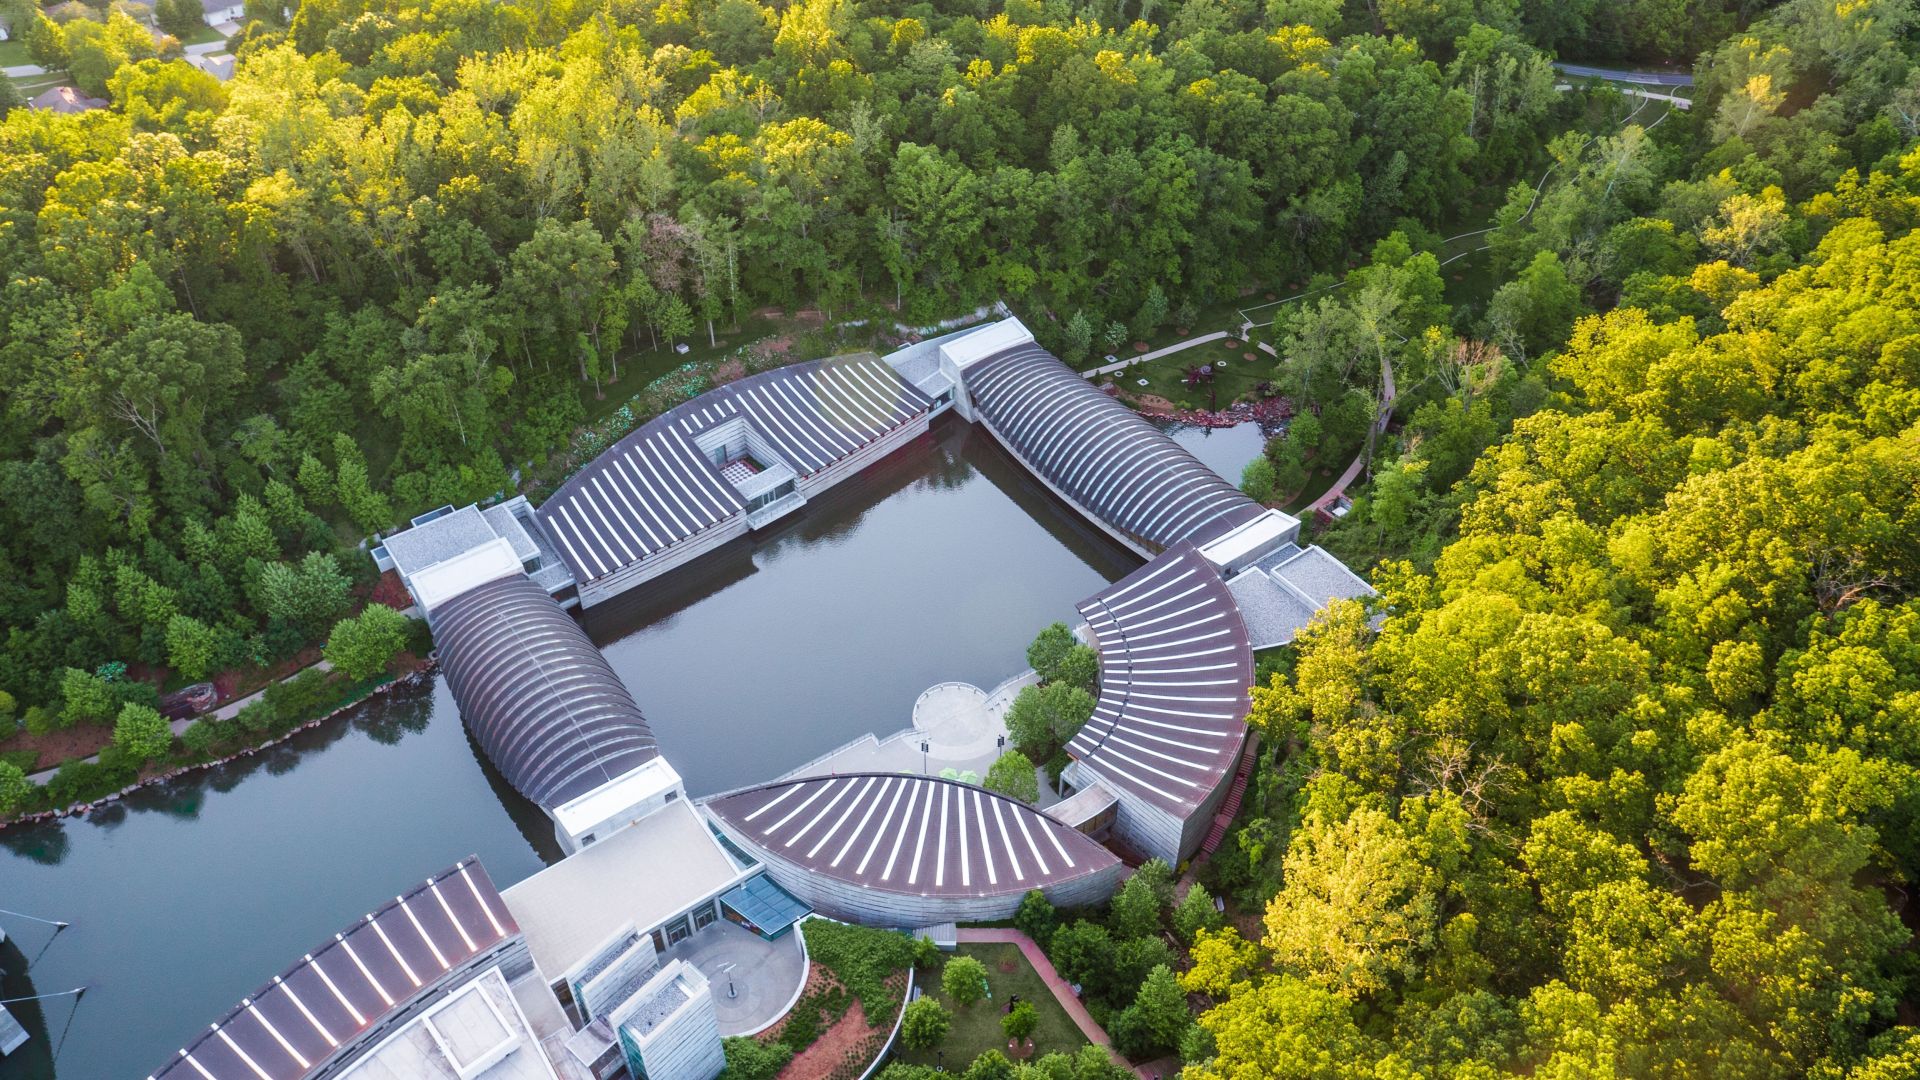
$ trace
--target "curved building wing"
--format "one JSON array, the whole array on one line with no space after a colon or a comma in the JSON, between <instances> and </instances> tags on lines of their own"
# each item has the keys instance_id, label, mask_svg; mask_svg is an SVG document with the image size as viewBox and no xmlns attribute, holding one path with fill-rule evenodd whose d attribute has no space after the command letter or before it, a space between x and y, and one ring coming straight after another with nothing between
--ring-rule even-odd
<instances>
[{"instance_id":1,"label":"curved building wing","mask_svg":"<svg viewBox=\"0 0 1920 1080\"><path fill-rule=\"evenodd\" d=\"M578 624L531 579L516 573L475 587L433 609L433 622L440 663L471 732L495 766L520 793L549 811L614 779L657 756L657 742L633 697Z\"/></svg>"},{"instance_id":2,"label":"curved building wing","mask_svg":"<svg viewBox=\"0 0 1920 1080\"><path fill-rule=\"evenodd\" d=\"M1057 904L1076 905L1103 900L1116 885L1120 863L1112 853L1077 831L1020 802L958 781L906 774L843 774L778 782L717 797L705 805L729 837L767 865L780 886L829 915L887 925L918 926L949 920L1008 917L1028 890L1041 889Z\"/></svg>"},{"instance_id":3,"label":"curved building wing","mask_svg":"<svg viewBox=\"0 0 1920 1080\"><path fill-rule=\"evenodd\" d=\"M1201 545L1261 516L1264 509L1150 423L1091 384L1045 350L1029 342L969 364L964 379L976 411L1009 446L1064 497L1151 554L1186 539Z\"/></svg>"},{"instance_id":4,"label":"curved building wing","mask_svg":"<svg viewBox=\"0 0 1920 1080\"><path fill-rule=\"evenodd\" d=\"M331 1075L369 1043L385 1036L401 1018L452 979L512 948L520 931L478 859L470 857L364 916L312 950L208 1028L147 1080L290 1080Z\"/></svg>"},{"instance_id":5,"label":"curved building wing","mask_svg":"<svg viewBox=\"0 0 1920 1080\"><path fill-rule=\"evenodd\" d=\"M1214 567L1192 544L1182 543L1077 607L1091 630L1100 660L1099 694L1095 714L1066 747L1078 766L1091 770L1121 800L1121 832L1149 854L1184 853L1190 846L1190 819L1203 820L1221 791L1243 745L1253 672L1252 649L1234 598ZM1144 836L1169 826L1177 830L1172 840ZM1146 816L1165 823L1156 829L1139 823Z\"/></svg>"},{"instance_id":6,"label":"curved building wing","mask_svg":"<svg viewBox=\"0 0 1920 1080\"><path fill-rule=\"evenodd\" d=\"M868 354L789 365L724 384L645 423L579 471L539 507L540 522L555 540L576 580L584 585L621 575L631 567L668 558L694 539L743 521L766 474L789 475L800 488L929 412L930 400L879 358ZM748 463L746 472L732 471L740 461Z\"/></svg>"}]
</instances>

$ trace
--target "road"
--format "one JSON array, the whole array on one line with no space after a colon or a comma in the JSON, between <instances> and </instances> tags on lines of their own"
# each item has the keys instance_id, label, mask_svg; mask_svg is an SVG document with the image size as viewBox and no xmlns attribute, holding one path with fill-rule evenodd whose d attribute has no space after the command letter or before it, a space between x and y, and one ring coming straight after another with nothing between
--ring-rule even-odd
<instances>
[{"instance_id":1,"label":"road","mask_svg":"<svg viewBox=\"0 0 1920 1080\"><path fill-rule=\"evenodd\" d=\"M1575 78L1595 78L1607 81L1663 86L1689 87L1695 85L1691 73L1682 73L1603 68L1583 65L1555 62L1553 66L1562 73Z\"/></svg>"}]
</instances>

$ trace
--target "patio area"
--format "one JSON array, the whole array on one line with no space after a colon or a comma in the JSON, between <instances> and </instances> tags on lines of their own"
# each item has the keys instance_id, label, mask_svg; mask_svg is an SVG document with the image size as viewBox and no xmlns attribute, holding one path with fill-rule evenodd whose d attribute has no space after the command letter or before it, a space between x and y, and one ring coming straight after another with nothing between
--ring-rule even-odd
<instances>
[{"instance_id":1,"label":"patio area","mask_svg":"<svg viewBox=\"0 0 1920 1080\"><path fill-rule=\"evenodd\" d=\"M735 924L723 920L666 949L660 956L662 964L678 958L699 969L709 979L720 1033L724 1036L753 1034L769 1026L786 1013L805 981L807 966L797 928L770 942Z\"/></svg>"}]
</instances>

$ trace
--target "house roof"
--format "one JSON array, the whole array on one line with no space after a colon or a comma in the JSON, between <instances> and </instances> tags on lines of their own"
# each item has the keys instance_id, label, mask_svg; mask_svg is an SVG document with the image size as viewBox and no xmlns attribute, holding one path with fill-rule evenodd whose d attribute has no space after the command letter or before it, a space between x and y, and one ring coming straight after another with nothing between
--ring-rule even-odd
<instances>
[{"instance_id":1,"label":"house roof","mask_svg":"<svg viewBox=\"0 0 1920 1080\"><path fill-rule=\"evenodd\" d=\"M997 433L1042 476L1088 512L1154 551L1186 539L1202 544L1262 515L1263 508L1138 414L1109 397L1041 347L1028 342L973 362L963 377L973 402Z\"/></svg>"},{"instance_id":2,"label":"house roof","mask_svg":"<svg viewBox=\"0 0 1920 1080\"><path fill-rule=\"evenodd\" d=\"M477 858L470 857L375 910L317 947L242 1002L150 1076L148 1080L296 1080L322 1072L329 1062L354 1049L356 1042L451 971L520 931Z\"/></svg>"},{"instance_id":3,"label":"house roof","mask_svg":"<svg viewBox=\"0 0 1920 1080\"><path fill-rule=\"evenodd\" d=\"M582 629L538 584L521 573L484 583L441 603L432 614L439 659L467 726L494 765L519 793L546 809L557 808L657 756L657 741L632 695Z\"/></svg>"},{"instance_id":4,"label":"house roof","mask_svg":"<svg viewBox=\"0 0 1920 1080\"><path fill-rule=\"evenodd\" d=\"M32 98L28 103L31 108L67 114L75 114L87 111L106 108L109 104L106 100L86 96L72 86L56 86Z\"/></svg>"},{"instance_id":5,"label":"house roof","mask_svg":"<svg viewBox=\"0 0 1920 1080\"><path fill-rule=\"evenodd\" d=\"M1078 606L1095 640L1100 659L1099 694L1094 715L1068 745L1067 753L1094 769L1106 781L1176 814L1188 815L1225 779L1244 741L1253 665L1248 636L1234 597L1211 563L1191 544L1183 542Z\"/></svg>"},{"instance_id":6,"label":"house roof","mask_svg":"<svg viewBox=\"0 0 1920 1080\"><path fill-rule=\"evenodd\" d=\"M1098 873L1115 864L1117 857L1079 832L1018 801L958 781L908 774L854 773L777 782L720 796L704 804L732 838L776 855L815 874L877 891L932 897L986 896L1023 892Z\"/></svg>"},{"instance_id":7,"label":"house roof","mask_svg":"<svg viewBox=\"0 0 1920 1080\"><path fill-rule=\"evenodd\" d=\"M786 366L723 385L665 413L635 430L578 472L539 508L540 521L557 543L577 581L590 582L652 557L743 512L746 503L694 441L703 431L743 418L761 440L802 478L816 474L929 410L930 400L877 357L865 354Z\"/></svg>"}]
</instances>

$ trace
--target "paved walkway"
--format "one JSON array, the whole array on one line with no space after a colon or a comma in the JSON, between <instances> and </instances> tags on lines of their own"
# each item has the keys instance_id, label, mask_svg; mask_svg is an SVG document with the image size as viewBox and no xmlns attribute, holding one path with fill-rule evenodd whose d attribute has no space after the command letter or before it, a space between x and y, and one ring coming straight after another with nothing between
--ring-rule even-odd
<instances>
[{"instance_id":1,"label":"paved walkway","mask_svg":"<svg viewBox=\"0 0 1920 1080\"><path fill-rule=\"evenodd\" d=\"M1191 338L1166 347L1093 369L1083 373L1083 377L1090 379L1120 371L1130 366L1146 363L1188 349L1223 339L1229 336L1229 331L1219 331Z\"/></svg>"},{"instance_id":2,"label":"paved walkway","mask_svg":"<svg viewBox=\"0 0 1920 1080\"><path fill-rule=\"evenodd\" d=\"M913 708L911 726L882 738L868 733L782 775L781 779L870 771L920 773L937 776L944 769L974 773L982 779L1003 750L998 740L1006 734L1005 715L1019 691L1039 678L1030 670L1001 683L991 693L965 682L940 683L922 693ZM1040 783L1040 807L1058 800L1047 783Z\"/></svg>"},{"instance_id":3,"label":"paved walkway","mask_svg":"<svg viewBox=\"0 0 1920 1080\"><path fill-rule=\"evenodd\" d=\"M32 78L46 75L47 71L43 67L32 64L9 66L0 69L0 73L9 78L18 79Z\"/></svg>"},{"instance_id":4,"label":"paved walkway","mask_svg":"<svg viewBox=\"0 0 1920 1080\"><path fill-rule=\"evenodd\" d=\"M990 927L962 927L957 932L958 943L1008 943L1016 945L1084 1036L1091 1042L1107 1049L1114 1060L1147 1080L1154 1074L1149 1071L1154 1063L1136 1068L1114 1049L1107 1034L1093 1019L1084 1005L1073 992L1071 984L1059 975L1045 954L1031 938L1017 929Z\"/></svg>"}]
</instances>

